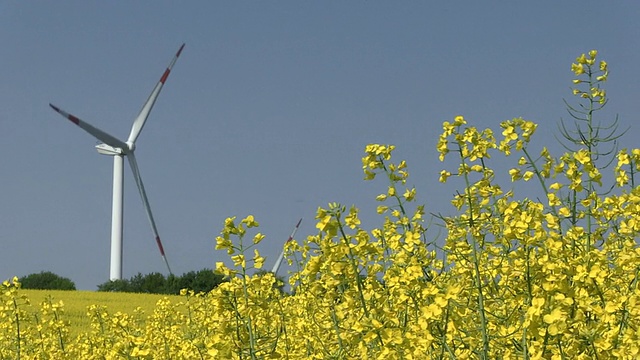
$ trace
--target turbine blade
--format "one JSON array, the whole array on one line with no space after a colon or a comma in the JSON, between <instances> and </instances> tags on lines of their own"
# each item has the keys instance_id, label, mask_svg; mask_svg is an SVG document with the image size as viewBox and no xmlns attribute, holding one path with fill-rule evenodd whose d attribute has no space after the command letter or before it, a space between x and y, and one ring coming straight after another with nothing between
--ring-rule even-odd
<instances>
[{"instance_id":1,"label":"turbine blade","mask_svg":"<svg viewBox=\"0 0 640 360\"><path fill-rule=\"evenodd\" d=\"M282 261L284 257L284 254L285 250L283 246L283 249L281 253L276 261L272 270L272 273L277 274L278 271ZM302 220L302 218L300 218L298 222L294 228L291 234L285 243L285 244L292 240L296 233Z\"/></svg>"},{"instance_id":2,"label":"turbine blade","mask_svg":"<svg viewBox=\"0 0 640 360\"><path fill-rule=\"evenodd\" d=\"M180 55L185 45L184 42L166 69L159 81L155 86L136 119L135 119L127 142L130 144L134 144L139 135L160 92L170 73L172 68Z\"/></svg>"},{"instance_id":3,"label":"turbine blade","mask_svg":"<svg viewBox=\"0 0 640 360\"><path fill-rule=\"evenodd\" d=\"M52 104L49 104L51 108L87 132L92 135L99 140L108 145L115 148L119 148L125 150L129 148L125 143L111 135L83 121L77 117L57 107Z\"/></svg>"},{"instance_id":4,"label":"turbine blade","mask_svg":"<svg viewBox=\"0 0 640 360\"><path fill-rule=\"evenodd\" d=\"M127 156L132 172L142 199L143 204L154 235L157 246L170 274L172 274L162 243L160 239L156 224L153 217L151 209L149 203L136 160L133 152L127 153Z\"/></svg>"}]
</instances>

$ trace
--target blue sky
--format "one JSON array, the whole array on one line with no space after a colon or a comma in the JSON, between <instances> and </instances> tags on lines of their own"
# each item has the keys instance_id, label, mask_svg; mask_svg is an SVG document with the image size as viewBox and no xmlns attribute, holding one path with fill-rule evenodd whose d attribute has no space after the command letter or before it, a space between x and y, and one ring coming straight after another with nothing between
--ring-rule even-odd
<instances>
[{"instance_id":1,"label":"blue sky","mask_svg":"<svg viewBox=\"0 0 640 360\"><path fill-rule=\"evenodd\" d=\"M619 1L612 7L596 1L538 2L292 2L171 2L8 1L0 3L0 141L3 151L0 163L0 279L47 270L71 278L79 288L91 290L108 279L112 173L112 160L94 151L96 140L49 109L51 102L117 137L125 138L138 111L181 43L187 43L167 82L138 141L136 155L169 261L177 274L209 267L226 259L226 253L214 251L214 240L226 217L253 214L267 236L259 248L266 256L269 269L299 217L304 217L297 239L316 232L314 218L317 207L334 201L361 206L364 228L379 227L380 219L374 215L375 195L385 190L384 182L364 182L360 160L366 143L396 144L396 157L408 160L411 184L417 187L420 200L430 212L453 213L448 201L457 188L437 183L440 164L434 148L443 122L461 114L478 127L498 129L500 121L521 116L540 123L535 145L560 150L553 136L559 119L567 117L562 98L571 99L571 63L579 54L595 48L610 65L611 73L606 88L611 99L603 121L618 114L622 125L632 127L621 143L631 148L640 134L637 124L640 51L640 3ZM129 167L125 168L124 276L165 270L153 240ZM509 164L496 164L505 174Z\"/></svg>"}]
</instances>

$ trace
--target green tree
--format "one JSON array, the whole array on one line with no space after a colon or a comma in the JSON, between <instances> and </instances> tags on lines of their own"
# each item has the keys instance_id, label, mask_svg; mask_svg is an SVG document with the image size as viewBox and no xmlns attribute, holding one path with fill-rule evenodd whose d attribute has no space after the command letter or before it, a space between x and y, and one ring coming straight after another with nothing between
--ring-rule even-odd
<instances>
[{"instance_id":1,"label":"green tree","mask_svg":"<svg viewBox=\"0 0 640 360\"><path fill-rule=\"evenodd\" d=\"M217 274L211 269L206 268L195 272L197 271L192 271L185 273L181 276L170 276L167 280L167 287L168 293L175 294L179 294L181 289L186 289L191 290L197 293L210 291L227 280L221 275Z\"/></svg>"},{"instance_id":2,"label":"green tree","mask_svg":"<svg viewBox=\"0 0 640 360\"><path fill-rule=\"evenodd\" d=\"M20 278L19 280L22 285L22 288L27 289L35 289L58 290L76 290L75 283L68 278L60 276L49 271L43 271L39 273L33 273Z\"/></svg>"},{"instance_id":3,"label":"green tree","mask_svg":"<svg viewBox=\"0 0 640 360\"><path fill-rule=\"evenodd\" d=\"M131 285L129 280L125 279L120 279L116 280L110 280L104 283L97 286L97 290L103 292L131 292Z\"/></svg>"},{"instance_id":4,"label":"green tree","mask_svg":"<svg viewBox=\"0 0 640 360\"><path fill-rule=\"evenodd\" d=\"M204 269L197 271L191 271L180 276L171 274L167 278L161 273L155 273L145 274L139 273L129 279L115 280L111 280L97 286L98 291L123 292L148 293L161 294L179 294L181 289L186 289L191 290L197 293L210 291L226 280L223 276L215 273L210 269Z\"/></svg>"},{"instance_id":5,"label":"green tree","mask_svg":"<svg viewBox=\"0 0 640 360\"><path fill-rule=\"evenodd\" d=\"M136 292L147 293L153 293L162 294L166 293L166 285L167 281L164 275L158 272L154 272L141 277L142 281L140 282ZM132 285L135 283L132 279ZM139 277L142 274L138 274Z\"/></svg>"},{"instance_id":6,"label":"green tree","mask_svg":"<svg viewBox=\"0 0 640 360\"><path fill-rule=\"evenodd\" d=\"M208 292L210 291L222 283L226 281L222 275L214 273L213 269L206 269L206 268L196 272L194 277L188 288L196 293L201 292Z\"/></svg>"}]
</instances>

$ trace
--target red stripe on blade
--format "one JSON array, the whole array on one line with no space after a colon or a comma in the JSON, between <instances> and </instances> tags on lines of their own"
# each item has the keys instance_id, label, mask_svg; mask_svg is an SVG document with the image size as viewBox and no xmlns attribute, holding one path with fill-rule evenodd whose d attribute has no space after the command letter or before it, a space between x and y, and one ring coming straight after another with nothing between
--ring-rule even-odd
<instances>
[{"instance_id":1,"label":"red stripe on blade","mask_svg":"<svg viewBox=\"0 0 640 360\"><path fill-rule=\"evenodd\" d=\"M77 125L79 125L80 120L76 117L74 115L68 114L68 119Z\"/></svg>"},{"instance_id":2,"label":"red stripe on blade","mask_svg":"<svg viewBox=\"0 0 640 360\"><path fill-rule=\"evenodd\" d=\"M156 236L156 241L159 248L160 252L162 256L165 256L165 253L160 239L159 236Z\"/></svg>"},{"instance_id":3,"label":"red stripe on blade","mask_svg":"<svg viewBox=\"0 0 640 360\"><path fill-rule=\"evenodd\" d=\"M169 75L170 71L171 70L167 68L164 73L160 80L160 83L164 84Z\"/></svg>"}]
</instances>

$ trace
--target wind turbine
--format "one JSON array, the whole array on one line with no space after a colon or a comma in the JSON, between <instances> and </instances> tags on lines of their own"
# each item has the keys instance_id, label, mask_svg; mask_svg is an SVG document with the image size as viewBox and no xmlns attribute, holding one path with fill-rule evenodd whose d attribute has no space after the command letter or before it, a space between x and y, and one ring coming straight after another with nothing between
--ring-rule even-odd
<instances>
[{"instance_id":1,"label":"wind turbine","mask_svg":"<svg viewBox=\"0 0 640 360\"><path fill-rule=\"evenodd\" d=\"M135 143L145 123L154 104L174 65L186 44L182 44L169 65L156 85L138 115L135 119L128 140L124 142L113 136L87 123L75 116L51 104L51 108L102 142L95 147L100 154L113 156L114 161L113 184L111 244L110 280L122 279L122 254L123 232L123 187L124 157L127 157L147 215L157 246L170 274L172 274L152 213L134 153L136 148Z\"/></svg>"},{"instance_id":2,"label":"wind turbine","mask_svg":"<svg viewBox=\"0 0 640 360\"><path fill-rule=\"evenodd\" d=\"M284 257L285 248L283 246L283 249L275 263L272 270L272 273L277 274L278 271L280 267ZM285 242L285 247L288 242L292 241L294 236L297 231L302 220L302 218L300 218L300 219L294 228L288 239Z\"/></svg>"}]
</instances>

